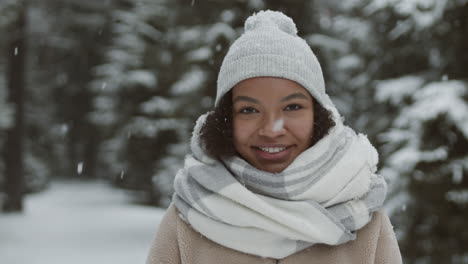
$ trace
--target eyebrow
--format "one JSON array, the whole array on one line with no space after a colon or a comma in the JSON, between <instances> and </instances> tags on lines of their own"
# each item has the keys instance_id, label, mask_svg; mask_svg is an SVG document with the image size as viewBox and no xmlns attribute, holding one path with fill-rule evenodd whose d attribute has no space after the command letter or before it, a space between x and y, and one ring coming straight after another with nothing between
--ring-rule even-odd
<instances>
[{"instance_id":1,"label":"eyebrow","mask_svg":"<svg viewBox=\"0 0 468 264\"><path fill-rule=\"evenodd\" d=\"M298 93L294 93L285 97L280 100L282 102L283 102L294 99L303 99L308 100L309 98L305 95L302 93L296 92Z\"/></svg>"},{"instance_id":2,"label":"eyebrow","mask_svg":"<svg viewBox=\"0 0 468 264\"><path fill-rule=\"evenodd\" d=\"M238 101L245 101L257 104L261 103L258 100L251 97L245 96L236 96L233 101L233 103L237 102Z\"/></svg>"},{"instance_id":3,"label":"eyebrow","mask_svg":"<svg viewBox=\"0 0 468 264\"><path fill-rule=\"evenodd\" d=\"M283 102L288 101L294 99L303 99L308 100L308 97L302 93L297 92L299 93L294 93L285 97L280 100L280 102ZM233 101L233 103L235 103L239 101L244 101L253 103L257 104L261 104L260 103L257 99L247 96L236 96Z\"/></svg>"}]
</instances>

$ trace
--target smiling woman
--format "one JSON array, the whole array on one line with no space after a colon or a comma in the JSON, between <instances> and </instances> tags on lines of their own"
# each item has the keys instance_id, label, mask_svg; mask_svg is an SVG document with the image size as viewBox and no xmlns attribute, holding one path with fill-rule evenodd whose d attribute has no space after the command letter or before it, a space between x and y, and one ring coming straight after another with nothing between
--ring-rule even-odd
<instances>
[{"instance_id":1,"label":"smiling woman","mask_svg":"<svg viewBox=\"0 0 468 264\"><path fill-rule=\"evenodd\" d=\"M146 263L401 263L401 256L389 219L381 210L386 191L385 181L376 172L378 157L376 150L364 135L357 134L342 123L342 119L326 92L320 64L306 42L298 36L294 21L280 12L263 11L248 18L245 24L245 33L233 43L223 62L218 76L216 100L214 110L202 115L196 123L190 144L191 154L187 156L183 169L175 177L173 202L162 222Z\"/></svg>"}]
</instances>

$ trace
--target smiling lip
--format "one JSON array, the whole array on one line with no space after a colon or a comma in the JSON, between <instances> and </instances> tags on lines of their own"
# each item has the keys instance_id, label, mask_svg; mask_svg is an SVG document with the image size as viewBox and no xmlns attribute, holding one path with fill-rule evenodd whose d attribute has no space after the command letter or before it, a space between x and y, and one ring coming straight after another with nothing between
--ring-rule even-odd
<instances>
[{"instance_id":1,"label":"smiling lip","mask_svg":"<svg viewBox=\"0 0 468 264\"><path fill-rule=\"evenodd\" d=\"M288 157L291 152L291 146L281 145L265 145L263 146L257 146L253 147L255 153L258 159L268 161L273 161L280 162L284 160Z\"/></svg>"}]
</instances>

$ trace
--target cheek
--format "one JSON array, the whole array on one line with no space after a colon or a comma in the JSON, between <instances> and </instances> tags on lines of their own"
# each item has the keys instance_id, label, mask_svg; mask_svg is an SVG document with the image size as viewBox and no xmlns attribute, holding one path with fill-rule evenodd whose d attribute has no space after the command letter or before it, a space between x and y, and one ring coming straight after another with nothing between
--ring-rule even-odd
<instances>
[{"instance_id":1,"label":"cheek","mask_svg":"<svg viewBox=\"0 0 468 264\"><path fill-rule=\"evenodd\" d=\"M288 122L288 125L289 129L295 136L297 138L302 142L303 141L309 143L310 143L313 135L313 116L307 116L302 118L293 120L290 122Z\"/></svg>"},{"instance_id":2,"label":"cheek","mask_svg":"<svg viewBox=\"0 0 468 264\"><path fill-rule=\"evenodd\" d=\"M245 121L247 120L242 120L234 118L233 121L233 139L234 147L237 149L242 145L247 143L251 135L254 130L251 122Z\"/></svg>"}]
</instances>

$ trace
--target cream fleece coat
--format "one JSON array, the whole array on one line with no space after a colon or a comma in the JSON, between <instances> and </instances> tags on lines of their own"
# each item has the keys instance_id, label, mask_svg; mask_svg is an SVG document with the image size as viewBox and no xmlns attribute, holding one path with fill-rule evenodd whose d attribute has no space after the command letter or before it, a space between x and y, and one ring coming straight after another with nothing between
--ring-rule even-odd
<instances>
[{"instance_id":1,"label":"cream fleece coat","mask_svg":"<svg viewBox=\"0 0 468 264\"><path fill-rule=\"evenodd\" d=\"M147 260L147 264L255 264L272 264L276 263L291 264L330 264L334 263L345 264L365 264L369 263L386 264L395 264L402 263L402 259L392 226L387 216L382 212L374 213L373 218L369 223L357 232L357 239L338 246L331 246L320 244L315 245L282 259L264 258L247 254L224 247L209 240L194 230L178 216L178 210L171 204L164 216L150 250Z\"/></svg>"}]
</instances>

